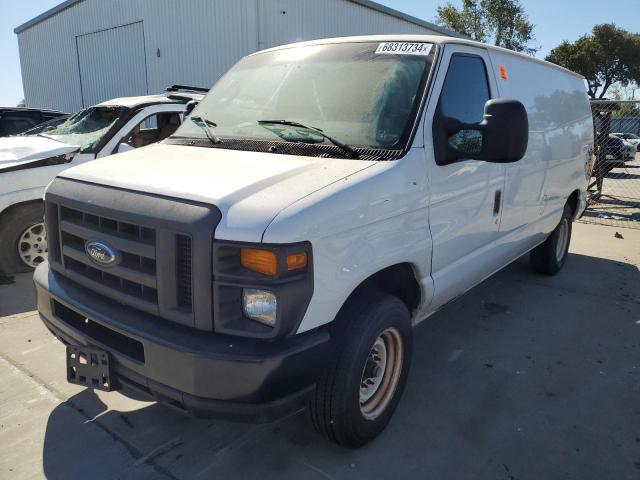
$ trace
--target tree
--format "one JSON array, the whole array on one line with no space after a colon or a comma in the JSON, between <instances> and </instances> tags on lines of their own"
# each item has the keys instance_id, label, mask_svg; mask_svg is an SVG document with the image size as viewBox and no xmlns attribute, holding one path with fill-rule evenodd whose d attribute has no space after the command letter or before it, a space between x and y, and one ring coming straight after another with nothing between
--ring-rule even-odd
<instances>
[{"instance_id":1,"label":"tree","mask_svg":"<svg viewBox=\"0 0 640 480\"><path fill-rule=\"evenodd\" d=\"M17 104L17 107L26 107L26 102L24 98Z\"/></svg>"},{"instance_id":2,"label":"tree","mask_svg":"<svg viewBox=\"0 0 640 480\"><path fill-rule=\"evenodd\" d=\"M453 30L466 35L474 40L487 43L491 42L495 45L530 54L534 54L538 49L530 46L534 38L533 31L534 25L530 23L519 0L463 0L463 4L461 9L456 8L452 3L447 3L443 6L438 6L436 22Z\"/></svg>"},{"instance_id":3,"label":"tree","mask_svg":"<svg viewBox=\"0 0 640 480\"><path fill-rule=\"evenodd\" d=\"M572 43L565 41L551 51L546 60L557 64L583 75L587 80L589 96L593 99L603 99L612 85L617 84L626 87L633 83L640 84L640 35L630 33L611 24L601 24L594 27L591 35L585 35Z\"/></svg>"},{"instance_id":4,"label":"tree","mask_svg":"<svg viewBox=\"0 0 640 480\"><path fill-rule=\"evenodd\" d=\"M637 101L635 97L635 87L622 87L618 85L613 85L610 90L612 100L617 101L622 101L619 105L620 108L614 114L614 116L623 117L640 117L640 101Z\"/></svg>"}]
</instances>

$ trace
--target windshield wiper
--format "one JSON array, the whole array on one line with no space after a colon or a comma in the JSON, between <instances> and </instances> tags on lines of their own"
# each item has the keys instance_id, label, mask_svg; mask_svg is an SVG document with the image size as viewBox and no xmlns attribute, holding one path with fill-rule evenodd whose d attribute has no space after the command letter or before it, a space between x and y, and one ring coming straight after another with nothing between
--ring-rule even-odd
<instances>
[{"instance_id":1,"label":"windshield wiper","mask_svg":"<svg viewBox=\"0 0 640 480\"><path fill-rule=\"evenodd\" d=\"M213 132L213 128L217 127L217 124L207 119L205 119L199 116L189 116L188 118L192 121L204 131L208 139L214 144L219 144L223 141Z\"/></svg>"},{"instance_id":2,"label":"windshield wiper","mask_svg":"<svg viewBox=\"0 0 640 480\"><path fill-rule=\"evenodd\" d=\"M260 120L256 123L260 125L266 125L270 124L290 126L301 128L312 131L316 133L336 146L348 154L350 158L359 159L359 153L353 148L326 134L319 128L311 126L307 126L298 122L285 120Z\"/></svg>"}]
</instances>

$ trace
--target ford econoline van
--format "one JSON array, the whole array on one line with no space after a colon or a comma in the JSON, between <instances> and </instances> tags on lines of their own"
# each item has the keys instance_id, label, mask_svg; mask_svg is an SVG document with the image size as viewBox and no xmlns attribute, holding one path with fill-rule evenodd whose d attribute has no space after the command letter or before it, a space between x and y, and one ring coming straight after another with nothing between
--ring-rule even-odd
<instances>
[{"instance_id":1,"label":"ford econoline van","mask_svg":"<svg viewBox=\"0 0 640 480\"><path fill-rule=\"evenodd\" d=\"M98 389L141 393L197 414L265 422L309 406L315 429L337 443L356 448L377 436L391 419L407 380L413 350L412 327L528 251L533 269L542 274L555 275L566 262L573 221L583 212L592 161L593 123L582 77L535 58L499 48L456 38L393 35L328 39L278 47L246 56L221 78L175 133L157 145L64 170L46 190L45 206L50 258L35 270L38 306L43 322L67 347L67 377L70 382Z\"/></svg>"}]
</instances>

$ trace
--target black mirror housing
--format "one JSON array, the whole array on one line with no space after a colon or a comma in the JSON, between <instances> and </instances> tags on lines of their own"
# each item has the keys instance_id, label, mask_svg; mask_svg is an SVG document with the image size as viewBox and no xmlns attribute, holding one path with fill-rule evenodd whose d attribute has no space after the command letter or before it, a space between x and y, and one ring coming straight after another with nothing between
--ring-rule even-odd
<instances>
[{"instance_id":1,"label":"black mirror housing","mask_svg":"<svg viewBox=\"0 0 640 480\"><path fill-rule=\"evenodd\" d=\"M494 99L488 101L485 106L484 119L482 123L484 129L483 150L480 159L491 162L502 163L509 163L518 161L525 156L528 144L529 129L527 112L523 104L517 100Z\"/></svg>"},{"instance_id":2,"label":"black mirror housing","mask_svg":"<svg viewBox=\"0 0 640 480\"><path fill-rule=\"evenodd\" d=\"M436 159L438 164L448 164L465 159L473 159L496 163L510 163L518 161L523 158L526 153L528 142L529 129L527 112L523 104L517 100L499 99L491 99L485 105L483 122L476 124L467 124L448 117L440 117L434 124L434 143L436 151ZM454 135L464 130L481 132L482 138L482 147L480 151L472 154L458 150L449 144L449 139Z\"/></svg>"}]
</instances>

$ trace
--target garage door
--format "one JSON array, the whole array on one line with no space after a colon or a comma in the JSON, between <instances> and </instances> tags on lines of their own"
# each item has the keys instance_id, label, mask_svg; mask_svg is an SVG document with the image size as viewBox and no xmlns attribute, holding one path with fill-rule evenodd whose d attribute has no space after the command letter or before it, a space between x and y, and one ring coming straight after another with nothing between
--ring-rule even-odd
<instances>
[{"instance_id":1,"label":"garage door","mask_svg":"<svg viewBox=\"0 0 640 480\"><path fill-rule=\"evenodd\" d=\"M148 94L143 22L130 24L75 37L76 38L82 93L83 106L87 107L112 98Z\"/></svg>"}]
</instances>

